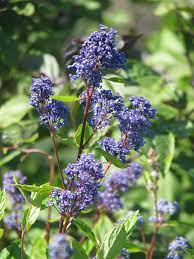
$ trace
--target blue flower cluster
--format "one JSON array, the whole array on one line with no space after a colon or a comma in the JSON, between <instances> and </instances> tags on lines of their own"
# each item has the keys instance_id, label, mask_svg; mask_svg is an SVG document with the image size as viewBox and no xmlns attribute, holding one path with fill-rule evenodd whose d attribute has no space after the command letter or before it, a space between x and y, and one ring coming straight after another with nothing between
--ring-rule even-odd
<instances>
[{"instance_id":1,"label":"blue flower cluster","mask_svg":"<svg viewBox=\"0 0 194 259\"><path fill-rule=\"evenodd\" d=\"M130 255L127 249L125 248L124 247L121 251L120 256L119 254L118 259L129 259L130 257Z\"/></svg>"},{"instance_id":2,"label":"blue flower cluster","mask_svg":"<svg viewBox=\"0 0 194 259\"><path fill-rule=\"evenodd\" d=\"M129 155L132 149L138 151L140 147L144 145L144 141L143 136L147 133L147 129L151 126L150 118L151 119L155 118L156 114L156 109L152 108L148 100L142 97L132 97L129 99L132 105L131 107L126 107L125 105L121 105L119 111L118 109L115 113L119 123L119 128L121 132L121 140L117 141L109 137L109 138L106 137L99 142L99 145L106 151L119 159L124 163L127 155Z\"/></svg>"},{"instance_id":3,"label":"blue flower cluster","mask_svg":"<svg viewBox=\"0 0 194 259\"><path fill-rule=\"evenodd\" d=\"M26 177L22 175L22 173L18 170L16 171L11 171L4 174L3 179L3 187L6 192L7 193L10 200L11 206L12 206L12 210L11 214L7 216L4 220L4 221L10 229L15 229L19 231L21 230L21 215L22 209L24 202L24 198L16 187L14 187L15 182L14 177L17 179L18 183L23 184L25 183L26 179Z\"/></svg>"},{"instance_id":4,"label":"blue flower cluster","mask_svg":"<svg viewBox=\"0 0 194 259\"><path fill-rule=\"evenodd\" d=\"M130 149L121 142L123 141L117 141L113 138L109 137L104 137L103 139L98 142L98 143L104 151L105 151L117 158L123 162L127 161L126 160L126 154L127 156L130 152Z\"/></svg>"},{"instance_id":5,"label":"blue flower cluster","mask_svg":"<svg viewBox=\"0 0 194 259\"><path fill-rule=\"evenodd\" d=\"M114 173L105 181L104 186L105 190L100 193L100 195L98 203L98 208L107 210L110 213L112 213L121 208L122 208L122 204L120 196L121 193L128 191L129 187L133 186L137 181L141 175L142 169L142 167L137 163L132 162L130 166L131 167L129 167L118 172Z\"/></svg>"},{"instance_id":6,"label":"blue flower cluster","mask_svg":"<svg viewBox=\"0 0 194 259\"><path fill-rule=\"evenodd\" d=\"M176 239L170 243L168 248L169 252L167 256L164 258L169 259L183 259L183 255L185 251L185 249L189 248L189 246L188 242L185 238L181 237L176 237Z\"/></svg>"},{"instance_id":7,"label":"blue flower cluster","mask_svg":"<svg viewBox=\"0 0 194 259\"><path fill-rule=\"evenodd\" d=\"M52 259L69 259L73 252L73 251L70 246L67 239L67 236L63 234L57 234L53 237L52 241L49 246L49 258Z\"/></svg>"},{"instance_id":8,"label":"blue flower cluster","mask_svg":"<svg viewBox=\"0 0 194 259\"><path fill-rule=\"evenodd\" d=\"M57 130L62 127L67 123L67 116L68 114L66 106L61 102L59 101L53 100L49 97L53 94L52 87L52 83L47 76L42 75L38 78L33 78L30 87L31 100L30 104L35 107L38 112L39 112L40 116L41 123L46 125L50 127L54 130Z\"/></svg>"},{"instance_id":9,"label":"blue flower cluster","mask_svg":"<svg viewBox=\"0 0 194 259\"><path fill-rule=\"evenodd\" d=\"M159 201L158 201L157 205L158 215L158 221L161 223L166 222L166 217L172 215L176 214L179 209L179 207L178 203L174 201L175 202L171 202L163 199ZM157 220L156 216L151 216L149 219L150 222L157 222Z\"/></svg>"},{"instance_id":10,"label":"blue flower cluster","mask_svg":"<svg viewBox=\"0 0 194 259\"><path fill-rule=\"evenodd\" d=\"M91 124L95 130L101 130L105 128L107 126L111 124L112 119L123 106L123 98L118 94L113 94L111 90L102 90L98 92L96 92L94 102L93 100L93 105L92 110L93 112L91 120Z\"/></svg>"},{"instance_id":11,"label":"blue flower cluster","mask_svg":"<svg viewBox=\"0 0 194 259\"><path fill-rule=\"evenodd\" d=\"M102 165L99 161L95 160L93 154L82 154L76 163L70 164L67 167L64 172L68 179L67 184L67 189L63 190L56 187L51 194L51 200L48 202L51 207L55 202L61 214L74 216L78 214L82 210L86 209L90 205L94 203L98 196L98 190L100 186L99 182L103 177L103 169Z\"/></svg>"},{"instance_id":12,"label":"blue flower cluster","mask_svg":"<svg viewBox=\"0 0 194 259\"><path fill-rule=\"evenodd\" d=\"M73 81L79 78L83 80L83 81L87 81L88 86L101 87L102 77L104 73L107 69L115 70L120 68L124 68L125 64L125 57L124 53L119 53L116 48L115 37L117 33L114 29L108 29L105 25L100 25L100 31L93 32L83 44L79 55L74 56L74 63L68 67L76 73L70 76Z\"/></svg>"}]
</instances>

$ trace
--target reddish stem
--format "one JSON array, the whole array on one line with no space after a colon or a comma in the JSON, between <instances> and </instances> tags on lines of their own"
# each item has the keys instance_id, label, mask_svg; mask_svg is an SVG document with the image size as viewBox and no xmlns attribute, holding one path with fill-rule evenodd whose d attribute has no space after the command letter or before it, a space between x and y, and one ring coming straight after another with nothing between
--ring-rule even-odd
<instances>
[{"instance_id":1,"label":"reddish stem","mask_svg":"<svg viewBox=\"0 0 194 259\"><path fill-rule=\"evenodd\" d=\"M64 181L63 173L60 165L59 157L57 149L55 140L53 131L50 125L49 128L51 140L53 147L56 159L57 165L60 175L62 183L63 188L66 189Z\"/></svg>"},{"instance_id":2,"label":"reddish stem","mask_svg":"<svg viewBox=\"0 0 194 259\"><path fill-rule=\"evenodd\" d=\"M83 151L84 147L84 139L85 129L87 121L89 111L90 107L90 104L91 98L93 94L94 90L94 86L93 85L91 89L89 92L87 81L85 81L86 91L86 103L84 111L84 116L83 120L82 129L80 140L80 142L77 158L78 160Z\"/></svg>"}]
</instances>

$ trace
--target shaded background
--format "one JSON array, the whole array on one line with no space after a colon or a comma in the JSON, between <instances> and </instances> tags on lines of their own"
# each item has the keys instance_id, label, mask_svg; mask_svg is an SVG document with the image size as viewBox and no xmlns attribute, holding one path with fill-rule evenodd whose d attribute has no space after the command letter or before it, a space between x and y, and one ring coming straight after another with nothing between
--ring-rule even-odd
<instances>
[{"instance_id":1,"label":"shaded background","mask_svg":"<svg viewBox=\"0 0 194 259\"><path fill-rule=\"evenodd\" d=\"M37 76L41 73L48 75L55 84L55 94L78 95L82 90L81 81L73 84L69 81L67 65L71 63L73 55L77 53L83 40L88 34L97 29L100 23L116 28L121 36L118 40L118 47L126 52L128 69L117 74L124 80L120 83L103 80L104 86L117 91L126 98L132 95L142 95L149 98L152 104L158 108L158 116L146 145L141 152L143 158L150 146L156 145L160 153L161 171L166 172L161 178L160 185L160 197L176 200L180 203L181 209L175 223L163 230L163 236L160 241L164 243L164 247L158 247L158 258L163 258L167 244L165 240L167 235L173 238L177 235L182 235L187 237L192 244L194 237L194 145L194 91L194 1L190 0L143 1L117 0L83 0L33 1L1 0L0 6L0 101L2 105L0 112L1 154L0 158L1 174L11 169L21 169L28 178L29 183L41 184L48 180L48 167L47 160L38 155L33 155L21 162L22 153L14 151L7 151L6 147L15 144L21 147L36 147L52 153L52 150L47 129L39 125L38 116L28 105L29 87L32 76ZM58 133L57 139L60 150L60 156L64 165L75 160L77 149L74 139L74 133L80 123L81 111L79 104L69 104L70 117L69 126ZM149 195L143 185L143 178L141 183L124 197L126 207L123 213L132 208L137 208L147 215L153 213ZM173 160L171 167L165 170L166 161ZM2 245L9 242L14 236L8 236ZM142 258L142 254L138 253L134 258ZM173 144L172 137L175 142L175 150L173 150ZM41 219L38 226L42 227ZM19 109L15 115L14 109ZM117 128L113 131L117 134ZM29 239L33 237L29 235Z\"/></svg>"}]
</instances>

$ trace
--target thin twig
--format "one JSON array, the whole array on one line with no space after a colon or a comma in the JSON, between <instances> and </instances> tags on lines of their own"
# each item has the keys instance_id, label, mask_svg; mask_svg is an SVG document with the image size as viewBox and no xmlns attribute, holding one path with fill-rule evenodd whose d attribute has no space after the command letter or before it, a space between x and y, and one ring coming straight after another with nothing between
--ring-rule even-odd
<instances>
[{"instance_id":1,"label":"thin twig","mask_svg":"<svg viewBox=\"0 0 194 259\"><path fill-rule=\"evenodd\" d=\"M25 257L24 245L25 237L25 233L26 232L22 231L21 236L21 259L24 259Z\"/></svg>"},{"instance_id":2,"label":"thin twig","mask_svg":"<svg viewBox=\"0 0 194 259\"><path fill-rule=\"evenodd\" d=\"M91 89L89 92L87 81L85 81L86 93L87 94L86 99L86 103L84 111L84 116L82 126L82 130L80 139L80 143L77 157L78 160L83 151L84 147L84 141L85 129L87 121L89 111L90 107L90 104L91 98L93 94L94 90L94 86L93 85Z\"/></svg>"},{"instance_id":3,"label":"thin twig","mask_svg":"<svg viewBox=\"0 0 194 259\"><path fill-rule=\"evenodd\" d=\"M56 159L57 165L60 175L62 183L63 188L66 189L64 181L63 173L60 165L59 157L56 145L54 134L51 126L49 126L49 129L51 140L53 147Z\"/></svg>"},{"instance_id":4,"label":"thin twig","mask_svg":"<svg viewBox=\"0 0 194 259\"><path fill-rule=\"evenodd\" d=\"M156 219L155 228L155 230L151 240L150 247L147 254L147 259L152 259L153 257L154 250L156 241L157 239L157 235L161 225L159 222L158 217L159 219L157 204L157 191L155 188L153 191L154 204L155 212Z\"/></svg>"}]
</instances>

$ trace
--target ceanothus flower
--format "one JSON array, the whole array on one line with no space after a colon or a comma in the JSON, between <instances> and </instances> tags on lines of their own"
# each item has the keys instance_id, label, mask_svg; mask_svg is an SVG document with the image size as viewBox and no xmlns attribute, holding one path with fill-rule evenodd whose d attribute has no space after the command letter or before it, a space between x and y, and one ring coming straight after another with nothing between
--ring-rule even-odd
<instances>
[{"instance_id":1,"label":"ceanothus flower","mask_svg":"<svg viewBox=\"0 0 194 259\"><path fill-rule=\"evenodd\" d=\"M96 87L100 87L102 80L102 76L106 70L110 69L114 70L125 67L125 58L124 53L119 53L116 48L115 37L117 33L114 29L108 29L105 25L100 25L100 31L93 32L83 44L79 55L74 56L74 62L69 68L74 71L74 74L70 76L73 81L79 78L87 82L89 88L92 86Z\"/></svg>"},{"instance_id":2,"label":"ceanothus flower","mask_svg":"<svg viewBox=\"0 0 194 259\"><path fill-rule=\"evenodd\" d=\"M115 112L115 115L118 121L120 132L121 130L121 140L117 141L109 137L106 137L100 141L99 140L99 144L103 150L109 153L119 159L124 163L128 154L129 156L131 150L138 151L144 144L144 137L147 133L148 129L151 125L150 119L154 118L156 114L156 109L151 107L149 101L142 97L132 97L130 100L132 104L131 108L123 105L120 106L120 109Z\"/></svg>"},{"instance_id":3,"label":"ceanothus flower","mask_svg":"<svg viewBox=\"0 0 194 259\"><path fill-rule=\"evenodd\" d=\"M172 202L163 199L157 202L158 218L158 220L155 215L150 217L149 216L149 221L152 222L157 223L157 221L161 223L162 223L166 222L166 218L172 215L176 214L179 208L179 206L177 202L176 201Z\"/></svg>"},{"instance_id":4,"label":"ceanothus flower","mask_svg":"<svg viewBox=\"0 0 194 259\"><path fill-rule=\"evenodd\" d=\"M50 79L46 76L45 75L41 75L41 76L37 78L33 78L30 85L30 94L31 100L30 104L36 108L38 110L36 111L42 112L42 108L43 108L47 100L49 100L50 96L53 94L52 89L52 83Z\"/></svg>"},{"instance_id":5,"label":"ceanothus flower","mask_svg":"<svg viewBox=\"0 0 194 259\"><path fill-rule=\"evenodd\" d=\"M112 120L116 113L122 109L123 105L123 98L118 94L113 94L111 90L102 90L97 94L95 99L95 103L92 108L92 117L90 121L91 125L97 130L101 130L105 128L107 126L111 124Z\"/></svg>"},{"instance_id":6,"label":"ceanothus flower","mask_svg":"<svg viewBox=\"0 0 194 259\"><path fill-rule=\"evenodd\" d=\"M105 189L101 192L99 196L98 207L106 210L110 213L112 213L121 208L122 208L122 204L120 195L125 192L127 192L129 188L133 186L137 181L141 175L142 169L142 167L137 163L132 162L130 166L127 168L120 171L114 173L109 176L103 185Z\"/></svg>"},{"instance_id":7,"label":"ceanothus flower","mask_svg":"<svg viewBox=\"0 0 194 259\"><path fill-rule=\"evenodd\" d=\"M51 206L56 204L61 214L65 215L70 213L72 217L73 216L77 215L80 211L86 209L90 205L94 204L98 196L98 190L100 186L99 182L103 177L103 170L102 164L98 161L94 159L94 155L90 154L82 154L76 163L69 164L64 171L67 178L67 189L63 190L56 187L50 195L51 199L48 205Z\"/></svg>"},{"instance_id":8,"label":"ceanothus flower","mask_svg":"<svg viewBox=\"0 0 194 259\"><path fill-rule=\"evenodd\" d=\"M18 183L23 184L25 183L26 179L26 177L22 175L22 173L18 170L14 171L10 171L3 175L3 187L7 194L9 198L12 208L10 215L6 216L4 220L5 224L7 225L9 229L15 229L19 231L21 231L21 221L22 215L21 217L22 209L22 208L24 204L24 199L19 190L14 186L15 182L14 178L16 178Z\"/></svg>"},{"instance_id":9,"label":"ceanothus flower","mask_svg":"<svg viewBox=\"0 0 194 259\"><path fill-rule=\"evenodd\" d=\"M129 259L130 257L130 255L127 249L125 248L124 247L121 251L120 256L119 254L118 259Z\"/></svg>"},{"instance_id":10,"label":"ceanothus flower","mask_svg":"<svg viewBox=\"0 0 194 259\"><path fill-rule=\"evenodd\" d=\"M181 237L175 237L177 238L173 241L169 243L168 251L169 251L168 255L164 258L169 259L183 259L183 255L185 251L185 249L189 248L189 246L188 241L184 238L180 236Z\"/></svg>"},{"instance_id":11,"label":"ceanothus flower","mask_svg":"<svg viewBox=\"0 0 194 259\"><path fill-rule=\"evenodd\" d=\"M120 141L116 141L114 138L108 137L104 137L103 139L98 142L98 143L104 151L108 152L109 153L123 162L125 162L125 157L130 153L130 149L126 146Z\"/></svg>"},{"instance_id":12,"label":"ceanothus flower","mask_svg":"<svg viewBox=\"0 0 194 259\"><path fill-rule=\"evenodd\" d=\"M49 258L52 259L69 259L71 256L73 252L73 250L71 248L67 239L67 236L63 234L56 234L52 239L51 243L49 245Z\"/></svg>"},{"instance_id":13,"label":"ceanothus flower","mask_svg":"<svg viewBox=\"0 0 194 259\"><path fill-rule=\"evenodd\" d=\"M67 109L63 102L57 101L50 98L53 94L52 87L52 83L48 77L44 75L42 75L38 78L33 78L30 87L30 97L31 101L30 104L35 107L35 109L39 112L40 116L41 123L46 125L52 128L52 130L57 130L64 126L67 122L67 113L68 115Z\"/></svg>"},{"instance_id":14,"label":"ceanothus flower","mask_svg":"<svg viewBox=\"0 0 194 259\"><path fill-rule=\"evenodd\" d=\"M40 115L40 119L42 124L48 125L50 124L54 130L57 130L67 124L67 116L68 112L66 107L62 102L55 100L50 100L44 107L44 112Z\"/></svg>"}]
</instances>

